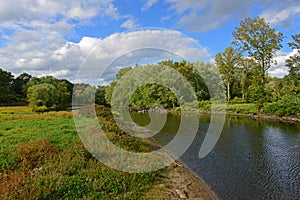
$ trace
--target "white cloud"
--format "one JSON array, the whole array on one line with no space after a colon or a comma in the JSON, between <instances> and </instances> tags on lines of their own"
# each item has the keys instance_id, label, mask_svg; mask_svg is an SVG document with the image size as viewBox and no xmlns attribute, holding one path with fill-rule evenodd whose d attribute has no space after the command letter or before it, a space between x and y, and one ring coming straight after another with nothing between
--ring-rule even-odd
<instances>
[{"instance_id":1,"label":"white cloud","mask_svg":"<svg viewBox=\"0 0 300 200\"><path fill-rule=\"evenodd\" d=\"M112 4L109 4L106 8L105 6L104 12L105 14L117 20L118 19L122 16L119 15L118 9Z\"/></svg>"},{"instance_id":2,"label":"white cloud","mask_svg":"<svg viewBox=\"0 0 300 200\"><path fill-rule=\"evenodd\" d=\"M45 34L54 32L62 37L66 34L72 33L76 25L82 26L87 24L91 25L93 19L118 19L121 17L117 9L113 4L113 0L104 0L100 1L94 0L84 0L86 1L76 0L71 1L65 0L25 0L23 1L13 0L7 1L0 1L0 39L9 41L13 41L14 34L21 35L23 34L28 36L29 31L39 31ZM33 36L29 36L30 39Z\"/></svg>"},{"instance_id":3,"label":"white cloud","mask_svg":"<svg viewBox=\"0 0 300 200\"><path fill-rule=\"evenodd\" d=\"M103 82L108 82L115 78L115 74L119 70L120 66L133 66L137 63L143 64L151 62L158 62L163 60L174 59L180 60L184 58L188 60L209 60L209 55L205 48L195 45L195 41L182 35L181 33L169 30L139 30L130 32L113 34L103 39L99 39L95 41L96 45L92 45L97 48L88 56L79 72L80 77L76 78L80 80L89 80L87 81L95 80L95 76L100 76L102 73Z\"/></svg>"},{"instance_id":4,"label":"white cloud","mask_svg":"<svg viewBox=\"0 0 300 200\"><path fill-rule=\"evenodd\" d=\"M0 1L0 38L1 42L0 53L0 62L2 67L16 74L24 72L32 73L34 75L53 74L59 76L70 76L74 70L79 68L80 64L90 50L88 44L84 37L80 44L68 42L65 37L74 34L74 28L79 25L80 26L87 24L91 25L94 19L111 19L115 20L121 17L117 9L114 5L112 0L83 0L85 1L77 0L70 1L66 0L26 0L22 1L16 0L11 0L7 1Z\"/></svg>"},{"instance_id":5,"label":"white cloud","mask_svg":"<svg viewBox=\"0 0 300 200\"><path fill-rule=\"evenodd\" d=\"M185 36L178 32L169 30L140 30L122 33L117 33L104 38L83 37L78 43L71 42L61 39L57 34L51 37L47 37L43 40L37 41L26 41L19 37L20 43L12 44L0 49L0 62L5 66L5 70L18 74L24 72L39 76L50 74L60 78L67 78L70 80L75 80L75 76L81 65L88 66L88 70L81 74L83 76L91 76L100 75L98 70L102 70L110 64L113 60L115 64L105 71L105 76L103 80L107 82L115 78L115 74L118 70L120 66L134 65L138 63L156 62L169 59L179 59L184 58L190 60L198 60L209 59L209 55L205 48L195 45L195 41ZM76 79L91 81L91 79L82 77Z\"/></svg>"},{"instance_id":6,"label":"white cloud","mask_svg":"<svg viewBox=\"0 0 300 200\"><path fill-rule=\"evenodd\" d=\"M72 74L73 73L69 70L66 70L62 69L64 70L60 70L53 72L49 73L49 75L59 78L63 78L68 76Z\"/></svg>"},{"instance_id":7,"label":"white cloud","mask_svg":"<svg viewBox=\"0 0 300 200\"><path fill-rule=\"evenodd\" d=\"M175 10L181 17L178 22L179 25L192 31L197 31L203 32L211 30L218 27L225 21L232 17L236 18L240 18L247 15L253 1L249 0L233 0L229 2L221 0L204 0L200 1L196 0L189 0L185 1L175 0L167 0L165 1L171 4L171 8Z\"/></svg>"},{"instance_id":8,"label":"white cloud","mask_svg":"<svg viewBox=\"0 0 300 200\"><path fill-rule=\"evenodd\" d=\"M178 21L178 25L191 31L202 32L208 31L216 28L220 26L225 22L229 20L241 20L248 16L252 13L253 9L260 9L264 11L260 16L266 17L269 22L278 24L279 22L286 26L290 23L294 17L299 16L300 10L299 11L300 4L300 0L288 0L284 1L276 0L233 0L229 1L219 0L188 0L184 1L180 0L166 0L166 2L170 4L170 8L176 11L177 15L181 18Z\"/></svg>"},{"instance_id":9,"label":"white cloud","mask_svg":"<svg viewBox=\"0 0 300 200\"><path fill-rule=\"evenodd\" d=\"M124 22L121 26L122 28L131 29L138 27L138 25L135 20L129 19L128 20Z\"/></svg>"},{"instance_id":10,"label":"white cloud","mask_svg":"<svg viewBox=\"0 0 300 200\"><path fill-rule=\"evenodd\" d=\"M92 8L84 9L80 6L76 6L72 8L66 13L66 15L67 17L73 19L80 19L80 20L84 19L88 19L93 17L97 15L97 11L96 8Z\"/></svg>"},{"instance_id":11,"label":"white cloud","mask_svg":"<svg viewBox=\"0 0 300 200\"><path fill-rule=\"evenodd\" d=\"M143 11L145 11L149 9L150 8L160 0L146 0L146 1L145 5L140 9Z\"/></svg>"},{"instance_id":12,"label":"white cloud","mask_svg":"<svg viewBox=\"0 0 300 200\"><path fill-rule=\"evenodd\" d=\"M281 51L276 53L274 57L274 59L277 63L277 64L272 66L269 71L269 74L272 76L283 77L283 76L288 74L288 67L286 67L286 60L291 56L296 54L297 52L297 50L295 49L291 52L283 52Z\"/></svg>"},{"instance_id":13,"label":"white cloud","mask_svg":"<svg viewBox=\"0 0 300 200\"><path fill-rule=\"evenodd\" d=\"M294 16L300 16L300 5L293 7L279 8L270 10L270 9L267 10L261 14L261 17L265 18L265 20L273 25L281 24L282 25L285 27L289 27L292 25Z\"/></svg>"}]
</instances>

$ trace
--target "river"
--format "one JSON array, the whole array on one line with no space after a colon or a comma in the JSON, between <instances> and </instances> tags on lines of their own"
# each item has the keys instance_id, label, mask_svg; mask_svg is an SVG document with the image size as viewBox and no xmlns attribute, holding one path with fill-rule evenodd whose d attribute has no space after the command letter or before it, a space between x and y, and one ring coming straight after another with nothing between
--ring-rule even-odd
<instances>
[{"instance_id":1,"label":"river","mask_svg":"<svg viewBox=\"0 0 300 200\"><path fill-rule=\"evenodd\" d=\"M255 120L250 118L231 116L226 118L225 124L221 135L216 145L210 153L204 158L198 158L198 154L210 121L210 116L206 115L199 115L199 125L198 132L194 141L190 147L180 159L191 170L207 183L212 190L222 199L226 200L237 199L299 199L300 195L300 127L289 123ZM161 131L154 138L165 146L173 138L177 131L180 120L180 115L174 115L168 114L167 121ZM132 113L132 119L140 125L147 125L150 121L149 115L138 113Z\"/></svg>"}]
</instances>

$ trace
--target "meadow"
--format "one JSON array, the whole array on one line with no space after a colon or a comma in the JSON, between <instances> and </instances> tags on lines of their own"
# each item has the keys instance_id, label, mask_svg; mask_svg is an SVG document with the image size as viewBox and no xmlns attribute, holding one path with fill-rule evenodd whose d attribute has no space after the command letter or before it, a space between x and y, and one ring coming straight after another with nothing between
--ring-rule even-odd
<instances>
[{"instance_id":1,"label":"meadow","mask_svg":"<svg viewBox=\"0 0 300 200\"><path fill-rule=\"evenodd\" d=\"M112 170L96 160L84 147L77 134L73 119L72 113L66 111L42 113L33 113L26 107L0 107L0 199L138 199L146 192L162 181L161 172L131 174ZM151 145L144 141L140 141L126 136L116 127L112 121L111 113L102 107L100 119L103 126L110 134L110 138L121 146L133 151L150 151Z\"/></svg>"}]
</instances>

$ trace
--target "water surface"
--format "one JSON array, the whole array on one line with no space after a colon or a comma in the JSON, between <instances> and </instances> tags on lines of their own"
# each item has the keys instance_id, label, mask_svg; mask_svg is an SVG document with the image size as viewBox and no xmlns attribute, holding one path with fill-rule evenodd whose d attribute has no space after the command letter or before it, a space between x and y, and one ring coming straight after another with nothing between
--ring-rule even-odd
<instances>
[{"instance_id":1,"label":"water surface","mask_svg":"<svg viewBox=\"0 0 300 200\"><path fill-rule=\"evenodd\" d=\"M206 115L199 115L199 127L197 135L193 143L186 153L180 158L185 164L208 184L217 194L222 199L300 199L300 127L289 123L263 121L238 117L227 117L222 134L213 150L203 159L198 159L198 153L210 121L210 117ZM168 115L167 122L160 134L155 135L155 139L159 141L164 145L168 143L175 135L180 121L180 115ZM147 125L150 121L148 114L133 113L132 117L138 124Z\"/></svg>"}]
</instances>

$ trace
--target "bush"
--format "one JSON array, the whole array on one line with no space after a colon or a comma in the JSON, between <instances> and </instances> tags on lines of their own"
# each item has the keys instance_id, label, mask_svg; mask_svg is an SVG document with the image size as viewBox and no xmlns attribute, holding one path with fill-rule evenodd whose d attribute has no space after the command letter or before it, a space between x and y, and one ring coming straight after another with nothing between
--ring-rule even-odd
<instances>
[{"instance_id":1,"label":"bush","mask_svg":"<svg viewBox=\"0 0 300 200\"><path fill-rule=\"evenodd\" d=\"M270 114L275 114L279 116L288 116L300 114L300 94L296 94L298 95L286 95L280 100L276 102L265 104L264 108L264 112Z\"/></svg>"},{"instance_id":2,"label":"bush","mask_svg":"<svg viewBox=\"0 0 300 200\"><path fill-rule=\"evenodd\" d=\"M207 100L205 101L199 101L199 109L203 111L207 111L211 110L211 101Z\"/></svg>"}]
</instances>

